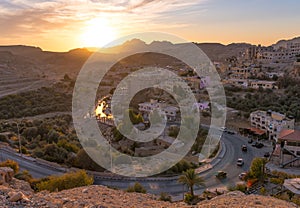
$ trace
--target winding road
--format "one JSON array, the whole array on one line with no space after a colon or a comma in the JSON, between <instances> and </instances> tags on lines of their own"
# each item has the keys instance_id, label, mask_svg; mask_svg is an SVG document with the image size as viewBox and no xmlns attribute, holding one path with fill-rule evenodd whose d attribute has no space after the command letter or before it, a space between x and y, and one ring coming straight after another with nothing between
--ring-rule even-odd
<instances>
[{"instance_id":1,"label":"winding road","mask_svg":"<svg viewBox=\"0 0 300 208\"><path fill-rule=\"evenodd\" d=\"M195 188L195 192L199 194L207 188L212 189L229 186L234 184L239 180L238 176L241 172L245 172L249 169L251 162L254 157L263 157L264 153L271 150L271 146L266 146L261 149L256 148L247 143L247 139L238 135L231 135L224 133L221 140L223 150L220 153L212 162L212 168L199 174L205 179L206 187ZM148 193L159 194L163 192L171 194L174 199L182 199L183 193L188 189L181 184L177 183L177 177L172 177L168 178L162 177L134 178L129 178L118 176L113 176L109 174L104 175L100 173L101 174L94 174L94 184L99 185L104 185L110 187L121 189L126 189L136 182L140 183L147 189ZM36 178L65 173L66 169L52 166L52 165L28 158L22 157L18 154L4 147L0 147L0 160L11 159L17 161L19 164L21 169L26 169ZM213 175L219 170L227 171L227 178L220 180ZM236 165L237 158L243 158L245 163L241 168ZM248 152L242 152L241 145L246 144L248 148Z\"/></svg>"}]
</instances>

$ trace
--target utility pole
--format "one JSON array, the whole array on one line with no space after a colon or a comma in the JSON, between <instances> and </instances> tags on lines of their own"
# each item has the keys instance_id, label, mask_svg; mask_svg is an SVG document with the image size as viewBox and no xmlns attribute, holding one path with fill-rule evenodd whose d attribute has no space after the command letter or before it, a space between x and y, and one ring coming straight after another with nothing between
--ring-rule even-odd
<instances>
[{"instance_id":1,"label":"utility pole","mask_svg":"<svg viewBox=\"0 0 300 208\"><path fill-rule=\"evenodd\" d=\"M21 144L21 140L20 135L19 126L18 122L16 122L17 126L18 134L19 148L19 152L21 155L22 158L22 151Z\"/></svg>"}]
</instances>

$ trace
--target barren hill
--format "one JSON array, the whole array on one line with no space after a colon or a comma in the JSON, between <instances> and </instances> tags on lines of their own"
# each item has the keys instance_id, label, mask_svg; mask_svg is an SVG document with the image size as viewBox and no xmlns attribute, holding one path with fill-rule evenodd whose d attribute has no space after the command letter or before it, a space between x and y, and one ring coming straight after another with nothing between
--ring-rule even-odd
<instances>
[{"instance_id":1,"label":"barren hill","mask_svg":"<svg viewBox=\"0 0 300 208\"><path fill-rule=\"evenodd\" d=\"M26 182L14 179L10 184L0 185L0 207L6 208L17 207L45 207L58 208L63 207L67 208L92 207L99 207L104 208L115 207L150 208L162 207L166 208L183 207L216 208L226 208L224 207L237 208L247 207L256 208L264 208L268 207L277 208L295 208L297 206L284 201L269 197L254 195L247 195L247 196L240 192L230 192L224 195L218 196L210 200L201 201L197 206L189 206L182 202L176 202L174 203L159 201L157 196L147 194L129 193L119 190L115 190L102 186L91 186L76 188L59 192L55 192L51 193L44 191L38 193L34 193Z\"/></svg>"}]
</instances>

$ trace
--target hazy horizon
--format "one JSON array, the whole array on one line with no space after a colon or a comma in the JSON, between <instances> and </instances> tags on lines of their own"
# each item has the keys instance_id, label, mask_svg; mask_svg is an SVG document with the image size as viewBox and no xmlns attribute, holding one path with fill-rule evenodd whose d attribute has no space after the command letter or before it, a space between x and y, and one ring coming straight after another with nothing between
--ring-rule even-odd
<instances>
[{"instance_id":1,"label":"hazy horizon","mask_svg":"<svg viewBox=\"0 0 300 208\"><path fill-rule=\"evenodd\" d=\"M40 46L36 45L25 45L21 44L7 45L0 45L0 47L15 47L19 46L30 47L40 48L42 51L57 52L67 52L78 49L86 49L92 52L99 50L103 50L108 49L112 47L120 46L126 42L124 42L121 44L114 45L107 47L96 47L90 46L92 47L87 46L71 48L64 50L48 50ZM225 46L227 45L234 44L244 44L259 45L257 44L246 42L232 42L225 44L227 43L215 42L195 42L195 40L194 43L201 44L221 44ZM278 41L287 40L291 40L295 38L300 38L300 36L295 36L297 37L285 38L280 39L269 45L265 45L261 44L262 46L266 46L267 47L277 43ZM141 40L142 41L146 43L148 45L155 41L163 42L164 41L156 40L149 42ZM177 44L182 44L180 43L176 43L172 42L170 43ZM189 41L189 42L193 42L193 41ZM169 42L171 41L166 41ZM129 41L131 41L130 39Z\"/></svg>"}]
</instances>

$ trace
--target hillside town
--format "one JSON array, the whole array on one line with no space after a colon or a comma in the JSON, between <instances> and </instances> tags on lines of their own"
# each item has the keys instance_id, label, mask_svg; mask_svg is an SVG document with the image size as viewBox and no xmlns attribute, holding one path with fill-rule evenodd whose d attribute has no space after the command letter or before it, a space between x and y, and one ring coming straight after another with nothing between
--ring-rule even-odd
<instances>
[{"instance_id":1,"label":"hillside town","mask_svg":"<svg viewBox=\"0 0 300 208\"><path fill-rule=\"evenodd\" d=\"M300 32L297 26L300 22L300 1L245 1L197 0L189 1L149 0L116 0L112 1L92 0L63 1L59 0L23 0L13 1L1 0L0 8L0 208L125 208L129 207L144 208L168 207L189 208L195 207L204 208L293 208L300 207Z\"/></svg>"}]
</instances>

